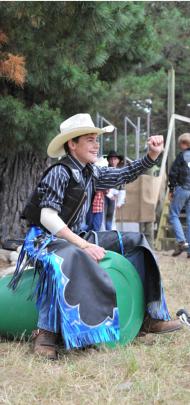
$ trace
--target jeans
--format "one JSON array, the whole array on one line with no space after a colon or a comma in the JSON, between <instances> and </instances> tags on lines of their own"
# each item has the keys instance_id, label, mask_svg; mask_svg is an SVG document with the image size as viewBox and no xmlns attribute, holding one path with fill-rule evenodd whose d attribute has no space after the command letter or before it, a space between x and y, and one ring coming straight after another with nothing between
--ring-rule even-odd
<instances>
[{"instance_id":1,"label":"jeans","mask_svg":"<svg viewBox=\"0 0 190 405\"><path fill-rule=\"evenodd\" d=\"M103 218L103 212L100 212L94 213L90 210L89 210L86 222L87 224L86 229L84 229L82 230L88 231L92 230L97 232L98 230L99 232L102 224Z\"/></svg>"},{"instance_id":2,"label":"jeans","mask_svg":"<svg viewBox=\"0 0 190 405\"><path fill-rule=\"evenodd\" d=\"M105 229L109 231L110 230L112 230L112 224L114 215L115 207L115 200L111 200L110 198L106 197L105 198L105 206L104 210L105 214Z\"/></svg>"},{"instance_id":3,"label":"jeans","mask_svg":"<svg viewBox=\"0 0 190 405\"><path fill-rule=\"evenodd\" d=\"M100 229L102 224L103 216L103 212L99 212L97 213L92 213L92 230L96 231L100 231Z\"/></svg>"},{"instance_id":4,"label":"jeans","mask_svg":"<svg viewBox=\"0 0 190 405\"><path fill-rule=\"evenodd\" d=\"M173 198L170 205L169 220L170 224L171 224L174 231L177 242L187 241L189 245L188 251L190 254L190 190L187 190L180 186L178 186L175 191L174 194ZM179 218L180 212L181 212L183 208L185 208L186 214L186 219L187 229L186 236L185 236L183 228Z\"/></svg>"}]
</instances>

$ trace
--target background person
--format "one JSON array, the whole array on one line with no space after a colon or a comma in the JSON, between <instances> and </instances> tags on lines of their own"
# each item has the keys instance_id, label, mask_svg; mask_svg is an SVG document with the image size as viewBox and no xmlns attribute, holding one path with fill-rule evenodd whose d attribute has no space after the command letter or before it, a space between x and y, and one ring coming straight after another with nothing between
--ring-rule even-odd
<instances>
[{"instance_id":1,"label":"background person","mask_svg":"<svg viewBox=\"0 0 190 405\"><path fill-rule=\"evenodd\" d=\"M93 201L88 214L87 217L87 230L100 231L102 225L104 210L104 200L105 192L101 191L97 191L95 194Z\"/></svg>"},{"instance_id":2,"label":"background person","mask_svg":"<svg viewBox=\"0 0 190 405\"><path fill-rule=\"evenodd\" d=\"M116 202L119 192L119 188L121 191L122 186L117 189L109 189L105 195L104 215L105 229L108 230L112 230L113 224L114 215L116 206ZM116 152L117 151L111 150L107 156L108 163L108 167L116 168L122 166L123 158L124 157Z\"/></svg>"},{"instance_id":3,"label":"background person","mask_svg":"<svg viewBox=\"0 0 190 405\"><path fill-rule=\"evenodd\" d=\"M170 201L171 199L169 214L169 221L172 226L176 239L176 247L172 255L177 256L181 254L184 250L188 250L187 257L190 258L190 133L185 133L179 136L178 141L179 147L181 151L177 156L171 168L169 175L169 179ZM183 208L186 212L186 217L187 231L185 236L183 228L179 217Z\"/></svg>"}]
</instances>

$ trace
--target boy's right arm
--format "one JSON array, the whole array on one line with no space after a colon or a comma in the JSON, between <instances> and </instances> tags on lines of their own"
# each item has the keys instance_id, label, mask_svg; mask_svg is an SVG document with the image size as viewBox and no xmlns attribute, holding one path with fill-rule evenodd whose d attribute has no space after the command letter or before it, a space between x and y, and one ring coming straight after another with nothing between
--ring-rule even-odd
<instances>
[{"instance_id":1,"label":"boy's right arm","mask_svg":"<svg viewBox=\"0 0 190 405\"><path fill-rule=\"evenodd\" d=\"M65 239L69 242L72 243L78 247L85 250L85 251L92 259L96 261L100 261L104 257L106 252L104 248L101 247L94 244L90 243L82 238L78 235L74 233L67 227L67 226L63 228L55 235L58 237Z\"/></svg>"},{"instance_id":2,"label":"boy's right arm","mask_svg":"<svg viewBox=\"0 0 190 405\"><path fill-rule=\"evenodd\" d=\"M104 248L101 247L94 244L90 243L71 231L61 218L58 216L58 212L55 210L51 208L42 208L41 213L40 221L43 226L52 234L60 238L62 238L71 243L82 249L85 249L85 252L90 256L96 261L103 259L105 252Z\"/></svg>"},{"instance_id":3,"label":"boy's right arm","mask_svg":"<svg viewBox=\"0 0 190 405\"><path fill-rule=\"evenodd\" d=\"M61 166L54 167L43 180L43 186L45 190L44 197L41 202L41 214L40 221L43 226L52 234L64 239L82 249L85 249L85 252L95 260L98 261L102 259L105 254L105 250L101 247L90 243L86 241L79 236L71 231L64 222L59 216L58 214L61 210L61 204L64 198L65 193L65 189L69 180L68 175L64 168L60 165Z\"/></svg>"}]
</instances>

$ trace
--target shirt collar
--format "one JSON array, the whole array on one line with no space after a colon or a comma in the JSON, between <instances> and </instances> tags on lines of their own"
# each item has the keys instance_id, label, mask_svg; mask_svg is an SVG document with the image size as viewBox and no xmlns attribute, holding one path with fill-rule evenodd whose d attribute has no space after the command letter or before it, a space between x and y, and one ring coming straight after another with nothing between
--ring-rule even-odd
<instances>
[{"instance_id":1,"label":"shirt collar","mask_svg":"<svg viewBox=\"0 0 190 405\"><path fill-rule=\"evenodd\" d=\"M82 171L84 169L85 165L83 164L73 156L72 155L68 155L68 156L70 159L74 164L78 170Z\"/></svg>"},{"instance_id":2,"label":"shirt collar","mask_svg":"<svg viewBox=\"0 0 190 405\"><path fill-rule=\"evenodd\" d=\"M74 164L79 171L82 172L82 171L85 167L86 166L96 179L97 177L98 179L99 175L98 169L96 165L91 163L87 163L87 165L82 164L82 163L73 156L72 155L68 155L68 156L70 159Z\"/></svg>"}]
</instances>

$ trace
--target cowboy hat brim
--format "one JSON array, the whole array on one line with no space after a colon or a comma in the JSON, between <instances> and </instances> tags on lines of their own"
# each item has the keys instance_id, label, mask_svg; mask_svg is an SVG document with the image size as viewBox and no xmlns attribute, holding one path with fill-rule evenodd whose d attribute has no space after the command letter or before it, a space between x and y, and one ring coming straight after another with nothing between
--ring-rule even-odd
<instances>
[{"instance_id":1,"label":"cowboy hat brim","mask_svg":"<svg viewBox=\"0 0 190 405\"><path fill-rule=\"evenodd\" d=\"M118 158L121 162L124 158L124 156L120 155L112 155L110 156L106 156L107 160L112 159L110 158L115 157Z\"/></svg>"},{"instance_id":2,"label":"cowboy hat brim","mask_svg":"<svg viewBox=\"0 0 190 405\"><path fill-rule=\"evenodd\" d=\"M62 156L65 155L64 144L70 140L76 138L76 137L85 135L94 133L92 134L100 135L106 132L113 132L114 128L115 127L109 126L102 128L92 127L88 127L72 128L71 130L67 129L58 134L50 143L48 147L47 152L48 156L53 158L57 158Z\"/></svg>"},{"instance_id":3,"label":"cowboy hat brim","mask_svg":"<svg viewBox=\"0 0 190 405\"><path fill-rule=\"evenodd\" d=\"M107 159L108 160L113 157L117 157L120 161L124 160L124 156L122 155L120 155L116 153L114 154L103 155L103 157Z\"/></svg>"}]
</instances>

